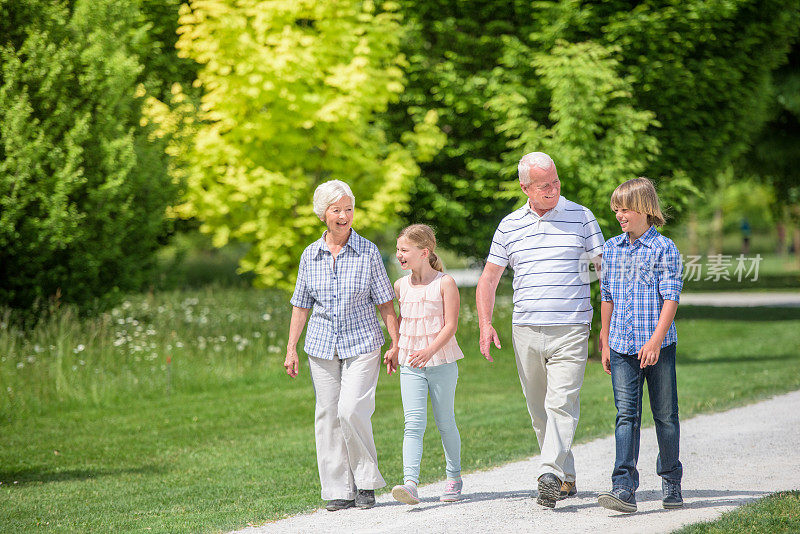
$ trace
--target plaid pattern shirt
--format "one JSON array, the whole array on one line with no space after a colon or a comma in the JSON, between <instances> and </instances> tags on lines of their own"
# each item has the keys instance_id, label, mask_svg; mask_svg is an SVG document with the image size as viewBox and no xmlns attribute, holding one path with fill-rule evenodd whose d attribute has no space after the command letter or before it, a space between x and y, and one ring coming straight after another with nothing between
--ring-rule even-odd
<instances>
[{"instance_id":1,"label":"plaid pattern shirt","mask_svg":"<svg viewBox=\"0 0 800 534\"><path fill-rule=\"evenodd\" d=\"M301 257L295 289L291 301L292 305L301 308L313 308L308 324L305 340L304 349L308 355L327 360L350 358L379 349L384 344L384 337L378 321L375 306L392 300L395 296L377 246L352 230L347 243L337 256L335 262L323 236L305 249Z\"/></svg>"},{"instance_id":2,"label":"plaid pattern shirt","mask_svg":"<svg viewBox=\"0 0 800 534\"><path fill-rule=\"evenodd\" d=\"M614 303L609 332L609 347L620 354L636 354L653 335L660 316L664 300L678 301L683 286L681 257L673 241L663 236L652 226L632 244L626 232L608 240L603 247L603 265L601 273L601 301L610 301ZM662 342L662 348L678 341L674 320Z\"/></svg>"}]
</instances>

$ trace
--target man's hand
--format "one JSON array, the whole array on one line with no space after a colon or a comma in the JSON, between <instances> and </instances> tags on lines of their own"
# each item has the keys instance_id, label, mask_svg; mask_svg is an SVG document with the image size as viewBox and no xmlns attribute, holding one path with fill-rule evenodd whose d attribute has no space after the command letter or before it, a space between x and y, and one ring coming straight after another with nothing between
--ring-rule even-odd
<instances>
[{"instance_id":1,"label":"man's hand","mask_svg":"<svg viewBox=\"0 0 800 534\"><path fill-rule=\"evenodd\" d=\"M492 363L493 359L490 354L491 345L492 341L499 350L501 347L499 337L492 325L488 325L481 328L480 333L479 345L481 354Z\"/></svg>"}]
</instances>

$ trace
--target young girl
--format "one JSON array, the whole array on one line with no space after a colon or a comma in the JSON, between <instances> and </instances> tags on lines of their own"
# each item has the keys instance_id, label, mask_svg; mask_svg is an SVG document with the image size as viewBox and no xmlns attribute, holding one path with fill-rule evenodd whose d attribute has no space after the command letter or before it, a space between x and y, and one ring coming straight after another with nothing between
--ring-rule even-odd
<instances>
[{"instance_id":1,"label":"young girl","mask_svg":"<svg viewBox=\"0 0 800 534\"><path fill-rule=\"evenodd\" d=\"M655 229L665 223L654 185L646 178L637 178L626 182L617 187L611 198L611 207L624 232L604 244L601 280L601 331L602 363L606 372L611 375L617 413L615 429L616 459L612 477L612 490L598 495L598 504L613 510L631 513L637 510L635 494L640 481L636 467L639 449L643 381L647 381L659 450L656 467L658 475L662 477L663 508L677 508L683 505L681 493L682 464L679 460L679 427L675 363L677 335L673 321L682 287L682 267L680 255L674 243Z\"/></svg>"},{"instance_id":2,"label":"young girl","mask_svg":"<svg viewBox=\"0 0 800 534\"><path fill-rule=\"evenodd\" d=\"M441 501L448 502L460 500L462 487L460 457L461 442L454 415L454 401L458 372L457 360L464 357L454 336L457 328L460 301L457 287L453 278L442 273L442 263L434 252L436 245L433 229L425 225L417 224L404 228L397 240L397 258L403 270L410 270L411 274L396 281L394 286L400 305L400 325L399 356L401 392L405 418L403 449L404 483L393 488L392 496L399 501L411 505L420 503L417 488L427 417L426 410L429 393L435 420L441 436L445 454L447 482ZM396 366L395 362L386 361L390 371Z\"/></svg>"}]
</instances>

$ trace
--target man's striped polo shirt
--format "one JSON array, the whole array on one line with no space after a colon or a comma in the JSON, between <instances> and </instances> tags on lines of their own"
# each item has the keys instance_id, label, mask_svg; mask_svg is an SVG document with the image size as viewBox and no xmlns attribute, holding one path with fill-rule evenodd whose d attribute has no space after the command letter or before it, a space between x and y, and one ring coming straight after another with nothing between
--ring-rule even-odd
<instances>
[{"instance_id":1,"label":"man's striped polo shirt","mask_svg":"<svg viewBox=\"0 0 800 534\"><path fill-rule=\"evenodd\" d=\"M603 235L595 218L590 210L561 196L556 206L540 217L530 207L528 203L506 216L500 223L494 235L487 261L502 267L509 266L513 271L514 305L512 323L518 325L546 325L591 324L592 308L590 302L590 282L598 278L594 272L589 270L589 260L601 255L604 242Z\"/></svg>"}]
</instances>

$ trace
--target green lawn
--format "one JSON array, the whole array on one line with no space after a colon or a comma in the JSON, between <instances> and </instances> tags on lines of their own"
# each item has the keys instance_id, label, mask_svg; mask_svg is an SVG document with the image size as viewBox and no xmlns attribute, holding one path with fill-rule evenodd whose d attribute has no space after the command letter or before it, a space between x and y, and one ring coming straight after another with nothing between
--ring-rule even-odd
<instances>
[{"instance_id":1,"label":"green lawn","mask_svg":"<svg viewBox=\"0 0 800 534\"><path fill-rule=\"evenodd\" d=\"M218 289L201 292L172 292L136 297L105 317L85 321L60 316L25 337L7 326L0 330L0 394L0 483L0 524L6 532L26 532L43 527L60 531L214 532L258 523L320 506L313 437L313 392L305 363L297 380L284 376L282 364L288 313L286 295L242 289ZM679 394L682 417L737 405L776 393L800 388L800 309L728 309L684 307L679 310ZM510 342L509 295L498 297L497 323L504 344L491 365L478 354L473 291L464 290L459 340L465 352L457 395L457 417L463 441L463 466L467 472L535 454L537 449L519 386ZM382 472L390 485L401 479L402 413L397 376L381 376L373 424ZM614 414L610 381L597 362L591 360L587 368L577 440L612 434ZM426 439L422 470L423 483L444 478L440 440L431 419Z\"/></svg>"},{"instance_id":2,"label":"green lawn","mask_svg":"<svg viewBox=\"0 0 800 534\"><path fill-rule=\"evenodd\" d=\"M800 531L800 491L779 492L725 514L716 521L691 525L677 531L672 534L738 534L744 532L751 534L795 534Z\"/></svg>"}]
</instances>

